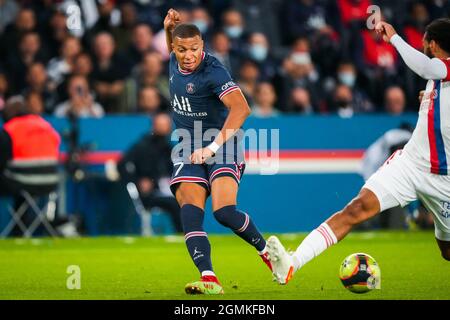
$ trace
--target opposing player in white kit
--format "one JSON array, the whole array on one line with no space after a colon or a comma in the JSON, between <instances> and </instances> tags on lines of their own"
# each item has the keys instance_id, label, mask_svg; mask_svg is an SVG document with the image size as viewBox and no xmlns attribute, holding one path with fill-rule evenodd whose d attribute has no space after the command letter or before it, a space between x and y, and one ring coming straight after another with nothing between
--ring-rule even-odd
<instances>
[{"instance_id":1,"label":"opposing player in white kit","mask_svg":"<svg viewBox=\"0 0 450 320\"><path fill-rule=\"evenodd\" d=\"M374 216L380 212L396 206L404 206L419 198L433 215L435 224L435 236L443 258L450 261L450 19L439 19L432 22L427 28L423 41L425 55L414 49L400 37L392 26L384 22L377 24L376 31L382 34L385 41L393 44L409 68L423 78L429 80L421 99L418 123L410 140L404 148L394 153L377 172L372 175L363 187L358 196L349 203L343 210L336 213L308 235L292 255L288 253L275 235L268 239L268 248L274 275L280 284L286 284L297 270L332 245L343 239L351 231L352 227Z\"/></svg>"}]
</instances>

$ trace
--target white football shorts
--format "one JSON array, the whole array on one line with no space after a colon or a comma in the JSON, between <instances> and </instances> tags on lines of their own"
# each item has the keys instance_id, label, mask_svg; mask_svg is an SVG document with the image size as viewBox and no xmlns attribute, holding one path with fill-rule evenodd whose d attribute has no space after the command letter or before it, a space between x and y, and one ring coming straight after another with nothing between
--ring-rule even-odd
<instances>
[{"instance_id":1,"label":"white football shorts","mask_svg":"<svg viewBox=\"0 0 450 320\"><path fill-rule=\"evenodd\" d=\"M437 239L444 241L450 241L450 176L433 174L415 165L405 152L398 150L388 159L382 167L369 178L363 187L372 191L377 196L382 211L401 205L403 207L412 202L419 199L423 204L433 215L435 227L435 235Z\"/></svg>"}]
</instances>

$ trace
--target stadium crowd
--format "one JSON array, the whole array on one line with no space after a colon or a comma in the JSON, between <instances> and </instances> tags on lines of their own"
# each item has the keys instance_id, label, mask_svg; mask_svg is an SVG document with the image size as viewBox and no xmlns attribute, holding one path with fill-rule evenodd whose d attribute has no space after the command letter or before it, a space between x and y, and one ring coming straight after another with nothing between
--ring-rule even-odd
<instances>
[{"instance_id":1,"label":"stadium crowd","mask_svg":"<svg viewBox=\"0 0 450 320\"><path fill-rule=\"evenodd\" d=\"M450 15L450 0L407 0L401 1L377 0L166 0L0 0L0 111L9 95L23 95L33 113L65 116L70 112L82 117L101 117L105 114L118 113L141 113L152 114L169 109L168 59L162 22L170 6L181 12L184 21L195 23L203 34L207 51L213 54L225 64L242 89L256 116L269 117L283 113L308 114L323 114L336 113L343 117L350 117L354 114L380 112L395 114L418 110L418 93L425 82L412 74L400 60L394 48L366 27L367 10L370 5L379 5L385 19L394 25L401 35L417 49L421 49L424 29L431 20Z\"/></svg>"}]
</instances>

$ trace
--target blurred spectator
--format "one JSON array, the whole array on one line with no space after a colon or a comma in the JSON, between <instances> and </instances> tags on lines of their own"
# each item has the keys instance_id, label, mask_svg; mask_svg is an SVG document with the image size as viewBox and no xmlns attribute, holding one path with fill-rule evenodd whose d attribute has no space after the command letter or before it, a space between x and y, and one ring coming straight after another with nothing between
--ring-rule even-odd
<instances>
[{"instance_id":1,"label":"blurred spectator","mask_svg":"<svg viewBox=\"0 0 450 320\"><path fill-rule=\"evenodd\" d=\"M45 110L44 107L44 103L41 95L37 92L31 91L25 97L28 110L31 114L34 114L43 115Z\"/></svg>"},{"instance_id":2,"label":"blurred spectator","mask_svg":"<svg viewBox=\"0 0 450 320\"><path fill-rule=\"evenodd\" d=\"M291 91L296 87L302 87L308 90L312 101L312 105L319 106L323 102L320 100L324 99L322 89L321 90L319 75L311 59L309 41L305 38L299 38L293 45L290 53L288 57L284 59L282 67L275 82L280 99L279 104L283 110L287 108L289 103L289 98L291 95Z\"/></svg>"},{"instance_id":3,"label":"blurred spectator","mask_svg":"<svg viewBox=\"0 0 450 320\"><path fill-rule=\"evenodd\" d=\"M363 49L362 52L362 63L369 68L373 68L388 69L395 72L395 66L397 59L397 53L395 48L390 44L385 42L379 34L374 30L363 30L361 33Z\"/></svg>"},{"instance_id":4,"label":"blurred spectator","mask_svg":"<svg viewBox=\"0 0 450 320\"><path fill-rule=\"evenodd\" d=\"M337 36L334 29L327 23L327 14L325 6L321 3L315 0L288 0L286 1L284 26L283 30L287 30L284 34L287 38L288 42L291 43L296 39L300 37L308 37L312 40L321 36L333 37Z\"/></svg>"},{"instance_id":5,"label":"blurred spectator","mask_svg":"<svg viewBox=\"0 0 450 320\"><path fill-rule=\"evenodd\" d=\"M168 76L164 71L164 67L161 54L159 52L153 51L145 54L141 64L135 67L130 78L127 82L127 98L129 106L136 106L139 98L139 93L143 88L150 87L155 87L162 96L165 101L170 101L169 84Z\"/></svg>"},{"instance_id":6,"label":"blurred spectator","mask_svg":"<svg viewBox=\"0 0 450 320\"><path fill-rule=\"evenodd\" d=\"M223 13L222 18L222 22L223 30L229 38L231 43L231 49L242 55L245 42L245 36L246 38L244 21L240 12L234 9L229 9Z\"/></svg>"},{"instance_id":7,"label":"blurred spectator","mask_svg":"<svg viewBox=\"0 0 450 320\"><path fill-rule=\"evenodd\" d=\"M361 26L366 24L365 23L368 15L367 12L368 7L371 5L371 0L337 0L337 2L340 18L342 23L345 27L349 27L353 25Z\"/></svg>"},{"instance_id":8,"label":"blurred spectator","mask_svg":"<svg viewBox=\"0 0 450 320\"><path fill-rule=\"evenodd\" d=\"M427 7L430 14L430 16L431 20L437 19L437 18L450 17L450 1L448 0L428 0L427 3Z\"/></svg>"},{"instance_id":9,"label":"blurred spectator","mask_svg":"<svg viewBox=\"0 0 450 320\"><path fill-rule=\"evenodd\" d=\"M289 107L288 111L295 113L304 115L308 115L314 113L314 109L312 104L311 101L309 92L306 89L299 87L293 89L291 93Z\"/></svg>"},{"instance_id":10,"label":"blurred spectator","mask_svg":"<svg viewBox=\"0 0 450 320\"><path fill-rule=\"evenodd\" d=\"M211 17L206 9L201 7L196 7L192 10L191 15L191 23L192 23L198 27L202 35L203 40L207 43L209 43L211 39L212 34L213 22L211 18Z\"/></svg>"},{"instance_id":11,"label":"blurred spectator","mask_svg":"<svg viewBox=\"0 0 450 320\"><path fill-rule=\"evenodd\" d=\"M142 61L143 72L141 80L143 86L155 86L166 99L170 99L168 75L164 71L164 67L161 55L157 52L148 52L144 57Z\"/></svg>"},{"instance_id":12,"label":"blurred spectator","mask_svg":"<svg viewBox=\"0 0 450 320\"><path fill-rule=\"evenodd\" d=\"M233 7L241 13L244 21L246 21L246 31L250 33L263 33L273 47L277 47L281 45L280 38L280 30L279 28L280 24L278 19L279 13L279 9L281 6L281 1L277 0L233 0Z\"/></svg>"},{"instance_id":13,"label":"blurred spectator","mask_svg":"<svg viewBox=\"0 0 450 320\"><path fill-rule=\"evenodd\" d=\"M67 18L64 11L59 10L55 10L50 18L49 23L45 32L41 33L44 37L43 41L48 52L51 57L55 57L59 55L61 51L60 50L62 46L65 39L71 35L69 30L67 27Z\"/></svg>"},{"instance_id":14,"label":"blurred spectator","mask_svg":"<svg viewBox=\"0 0 450 320\"><path fill-rule=\"evenodd\" d=\"M18 45L24 34L28 32L35 31L36 27L36 20L35 13L31 9L27 8L21 8L16 17L13 24L9 24L4 30L3 34L0 33L0 58L3 59L7 58L8 54L17 53L18 49Z\"/></svg>"},{"instance_id":15,"label":"blurred spectator","mask_svg":"<svg viewBox=\"0 0 450 320\"><path fill-rule=\"evenodd\" d=\"M159 112L168 109L167 105L163 105L161 97L158 91L155 87L145 87L140 90L139 95L138 108L138 112L144 113L150 115L154 115Z\"/></svg>"},{"instance_id":16,"label":"blurred spectator","mask_svg":"<svg viewBox=\"0 0 450 320\"><path fill-rule=\"evenodd\" d=\"M340 63L337 69L337 78L339 83L347 86L351 88L353 97L354 104L354 111L358 113L369 112L374 111L374 108L366 93L358 86L357 81L357 74L356 69L353 63L344 61L345 62Z\"/></svg>"},{"instance_id":17,"label":"blurred spectator","mask_svg":"<svg viewBox=\"0 0 450 320\"><path fill-rule=\"evenodd\" d=\"M44 110L49 113L53 111L52 109L55 105L55 93L54 88L48 80L48 76L44 66L42 63L37 62L32 64L29 68L27 73L26 80L27 86L22 92L25 96L32 92L39 94L44 104Z\"/></svg>"},{"instance_id":18,"label":"blurred spectator","mask_svg":"<svg viewBox=\"0 0 450 320\"><path fill-rule=\"evenodd\" d=\"M92 78L96 94L97 93L99 103L104 106L106 113L119 112L125 110L122 99L122 94L124 90L124 80L129 72L127 63L115 53L115 46L113 37L109 33L103 32L95 36L94 43L94 68L92 74Z\"/></svg>"},{"instance_id":19,"label":"blurred spectator","mask_svg":"<svg viewBox=\"0 0 450 320\"><path fill-rule=\"evenodd\" d=\"M420 51L422 51L423 47L423 36L425 32L426 27L429 22L429 15L427 10L424 4L420 2L412 2L410 10L410 16L403 30L405 35L405 39L411 46Z\"/></svg>"},{"instance_id":20,"label":"blurred spectator","mask_svg":"<svg viewBox=\"0 0 450 320\"><path fill-rule=\"evenodd\" d=\"M349 118L353 116L355 112L353 102L353 97L352 93L351 88L342 84L336 86L333 96L332 106L332 110L337 113L340 117L345 118Z\"/></svg>"},{"instance_id":21,"label":"blurred spectator","mask_svg":"<svg viewBox=\"0 0 450 320\"><path fill-rule=\"evenodd\" d=\"M254 98L258 81L260 77L260 72L258 67L256 63L251 60L245 60L242 64L239 71L239 77L238 84L247 100L249 105L254 105Z\"/></svg>"},{"instance_id":22,"label":"blurred spectator","mask_svg":"<svg viewBox=\"0 0 450 320\"><path fill-rule=\"evenodd\" d=\"M331 76L330 71L334 69L334 62L340 58L340 49L341 45L339 41L339 35L330 24L328 20L326 7L323 3L313 0L288 0L285 8L283 16L285 16L283 30L287 30L283 34L289 44L293 43L297 38L307 38L312 46L311 53L322 72L322 76Z\"/></svg>"},{"instance_id":23,"label":"blurred spectator","mask_svg":"<svg viewBox=\"0 0 450 320\"><path fill-rule=\"evenodd\" d=\"M15 1L13 0L0 0L0 35L2 34L4 30L9 24L15 20L16 16L19 11L19 7Z\"/></svg>"},{"instance_id":24,"label":"blurred spectator","mask_svg":"<svg viewBox=\"0 0 450 320\"><path fill-rule=\"evenodd\" d=\"M336 0L336 1L327 1L327 12L330 19L330 23L339 35L339 40L342 57L340 57L345 59L353 56L354 52L361 49L355 48L355 42L357 42L361 30L366 30L366 21L368 17L367 9L371 4L372 0Z\"/></svg>"},{"instance_id":25,"label":"blurred spectator","mask_svg":"<svg viewBox=\"0 0 450 320\"><path fill-rule=\"evenodd\" d=\"M390 87L386 90L385 97L385 110L388 114L395 115L399 115L403 113L404 111L406 102L405 97L404 91L400 87L396 86L392 87Z\"/></svg>"},{"instance_id":26,"label":"blurred spectator","mask_svg":"<svg viewBox=\"0 0 450 320\"><path fill-rule=\"evenodd\" d=\"M275 104L277 97L274 89L272 85L268 82L263 82L257 85L255 96L255 103L252 107L252 113L254 116L263 118L276 116L280 114L275 108Z\"/></svg>"},{"instance_id":27,"label":"blurred spectator","mask_svg":"<svg viewBox=\"0 0 450 320\"><path fill-rule=\"evenodd\" d=\"M130 45L127 50L126 55L127 59L130 61L131 65L130 67L132 68L142 61L144 54L152 50L153 44L152 45L153 37L153 33L149 25L141 23L136 25L133 29L132 35L131 36L132 40Z\"/></svg>"},{"instance_id":28,"label":"blurred spectator","mask_svg":"<svg viewBox=\"0 0 450 320\"><path fill-rule=\"evenodd\" d=\"M260 33L254 33L249 36L248 45L248 57L257 63L261 74L261 78L267 81L271 81L275 77L277 70L277 65L278 63L275 58L271 55L269 43L267 39L264 34Z\"/></svg>"},{"instance_id":29,"label":"blurred spectator","mask_svg":"<svg viewBox=\"0 0 450 320\"><path fill-rule=\"evenodd\" d=\"M91 56L86 53L79 53L75 58L74 62L73 73L77 75L81 75L86 77L89 78L93 69L93 66Z\"/></svg>"},{"instance_id":30,"label":"blurred spectator","mask_svg":"<svg viewBox=\"0 0 450 320\"><path fill-rule=\"evenodd\" d=\"M92 61L90 55L86 53L82 52L77 55L74 59L72 70L71 74L66 76L61 84L57 88L57 102L61 102L68 99L67 85L70 75L79 75L85 77L88 81L90 87L92 87L91 75L93 68Z\"/></svg>"},{"instance_id":31,"label":"blurred spectator","mask_svg":"<svg viewBox=\"0 0 450 320\"><path fill-rule=\"evenodd\" d=\"M62 45L61 51L59 56L54 58L49 61L47 69L48 75L51 82L54 87L56 87L62 83L66 76L73 72L76 57L81 51L81 45L79 40L72 36L68 36L64 41Z\"/></svg>"},{"instance_id":32,"label":"blurred spectator","mask_svg":"<svg viewBox=\"0 0 450 320\"><path fill-rule=\"evenodd\" d=\"M34 62L41 62L45 63L45 56L41 49L41 40L37 32L28 32L23 34L19 44L19 53L10 52L7 64L8 74L11 80L12 91L15 93L20 93L24 89L26 84L25 81L27 70Z\"/></svg>"},{"instance_id":33,"label":"blurred spectator","mask_svg":"<svg viewBox=\"0 0 450 320\"><path fill-rule=\"evenodd\" d=\"M55 116L60 117L66 117L70 113L71 113L78 117L94 117L98 118L104 116L104 111L102 107L99 103L95 102L90 90L88 82L85 77L76 75L70 78L68 84L68 90L69 100L66 101L58 105L55 109Z\"/></svg>"},{"instance_id":34,"label":"blurred spectator","mask_svg":"<svg viewBox=\"0 0 450 320\"><path fill-rule=\"evenodd\" d=\"M115 40L117 49L119 51L124 51L129 47L131 43L130 34L132 34L134 28L138 21L136 7L134 3L130 1L126 1L120 5L120 14L121 20L120 25L112 29L112 34Z\"/></svg>"},{"instance_id":35,"label":"blurred spectator","mask_svg":"<svg viewBox=\"0 0 450 320\"><path fill-rule=\"evenodd\" d=\"M97 9L99 16L94 26L90 29L88 37L90 41L96 34L103 32L112 33L113 31L113 27L117 26L120 18L120 14L119 10L115 6L115 0L96 0L97 5Z\"/></svg>"},{"instance_id":36,"label":"blurred spectator","mask_svg":"<svg viewBox=\"0 0 450 320\"><path fill-rule=\"evenodd\" d=\"M172 1L172 2L161 0L150 0L152 1L144 0L134 0L133 2L136 7L136 10L138 14L138 20L143 21L147 23L151 26L152 30L159 31L163 26L163 21L168 9L172 6L179 12L179 7L176 2Z\"/></svg>"},{"instance_id":37,"label":"blurred spectator","mask_svg":"<svg viewBox=\"0 0 450 320\"><path fill-rule=\"evenodd\" d=\"M390 22L392 25L396 27L396 30L400 30L404 25L407 18L408 8L411 2L412 1L418 1L416 0L399 1L385 0L374 0L371 2L381 8L383 16L385 20Z\"/></svg>"},{"instance_id":38,"label":"blurred spectator","mask_svg":"<svg viewBox=\"0 0 450 320\"><path fill-rule=\"evenodd\" d=\"M362 30L358 41L356 41L356 48L354 52L354 60L360 73L363 75L367 92L370 98L375 104L379 105L383 104L381 92L383 92L387 86L398 81L397 79L397 69L398 55L396 49L390 44L385 42L379 34L377 34L375 30Z\"/></svg>"},{"instance_id":39,"label":"blurred spectator","mask_svg":"<svg viewBox=\"0 0 450 320\"><path fill-rule=\"evenodd\" d=\"M225 32L221 31L217 31L212 37L211 53L227 68L234 78L238 73L239 65L240 62L239 57L234 51L231 51L231 44L228 37Z\"/></svg>"},{"instance_id":40,"label":"blurred spectator","mask_svg":"<svg viewBox=\"0 0 450 320\"><path fill-rule=\"evenodd\" d=\"M124 154L118 165L118 170L122 180L126 183L131 181L136 184L142 201L145 207L149 210L157 206L170 214L176 233L182 232L182 228L178 203L169 190L169 183L172 171L170 135L172 130L172 123L169 115L162 113L155 116L153 122L153 132L147 134L142 137L128 150Z\"/></svg>"}]
</instances>

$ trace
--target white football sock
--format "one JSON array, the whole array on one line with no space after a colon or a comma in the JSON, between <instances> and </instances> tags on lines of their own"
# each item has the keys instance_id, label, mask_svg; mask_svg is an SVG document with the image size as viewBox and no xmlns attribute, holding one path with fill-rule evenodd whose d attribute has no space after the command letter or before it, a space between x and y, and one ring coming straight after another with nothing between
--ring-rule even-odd
<instances>
[{"instance_id":1,"label":"white football sock","mask_svg":"<svg viewBox=\"0 0 450 320\"><path fill-rule=\"evenodd\" d=\"M259 255L263 255L268 251L267 247L267 243L262 251L257 251Z\"/></svg>"},{"instance_id":2,"label":"white football sock","mask_svg":"<svg viewBox=\"0 0 450 320\"><path fill-rule=\"evenodd\" d=\"M337 243L337 239L334 233L331 229L326 223L322 223L318 228L314 230L304 239L295 252L292 256L294 264L295 271L296 271L308 262L320 254L329 247L334 244Z\"/></svg>"},{"instance_id":3,"label":"white football sock","mask_svg":"<svg viewBox=\"0 0 450 320\"><path fill-rule=\"evenodd\" d=\"M201 274L202 278L204 276L216 276L214 272L209 270L206 270L202 272Z\"/></svg>"}]
</instances>

